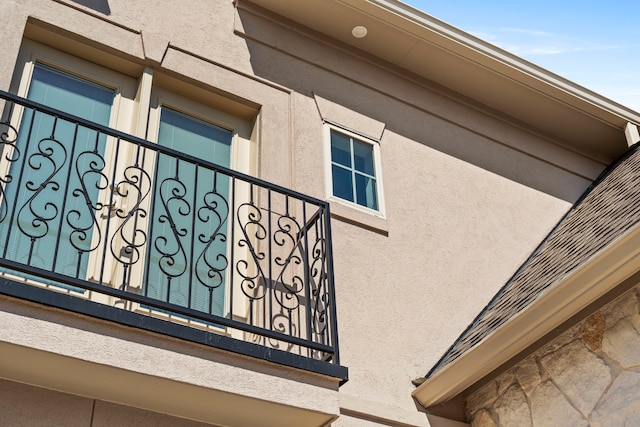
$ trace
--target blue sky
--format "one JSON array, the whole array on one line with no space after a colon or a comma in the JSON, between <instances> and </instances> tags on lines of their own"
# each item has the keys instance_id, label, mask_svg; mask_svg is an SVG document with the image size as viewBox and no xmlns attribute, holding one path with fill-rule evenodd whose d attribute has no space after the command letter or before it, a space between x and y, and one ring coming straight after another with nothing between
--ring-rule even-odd
<instances>
[{"instance_id":1,"label":"blue sky","mask_svg":"<svg viewBox=\"0 0 640 427\"><path fill-rule=\"evenodd\" d=\"M408 4L450 24L611 99L640 112L640 0L594 0L590 1L564 0L538 0L534 1L510 0L401 0Z\"/></svg>"}]
</instances>

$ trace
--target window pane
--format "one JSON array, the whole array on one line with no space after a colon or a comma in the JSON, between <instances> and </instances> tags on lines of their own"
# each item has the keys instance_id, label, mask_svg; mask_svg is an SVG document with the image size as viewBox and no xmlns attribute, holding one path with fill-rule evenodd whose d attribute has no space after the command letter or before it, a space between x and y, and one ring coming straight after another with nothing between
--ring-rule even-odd
<instances>
[{"instance_id":1,"label":"window pane","mask_svg":"<svg viewBox=\"0 0 640 427\"><path fill-rule=\"evenodd\" d=\"M150 239L152 243L145 292L148 296L212 314L223 315L227 262L227 241L229 218L229 178L206 168L160 154L157 163L157 179L155 187L154 217ZM158 144L229 168L231 157L232 132L167 108L162 108L158 136Z\"/></svg>"},{"instance_id":2,"label":"window pane","mask_svg":"<svg viewBox=\"0 0 640 427\"><path fill-rule=\"evenodd\" d=\"M87 274L89 253L96 248L91 246L94 212L87 204L87 199L93 203L97 200L103 177L94 170L104 164L104 149L106 138L103 134L98 139L96 131L65 120L56 120L49 114L25 109L16 145L21 153L19 160L11 166L11 174L17 178L6 189L6 196L16 208L16 216L13 224L0 227L0 233L4 243L7 228L12 231L7 258L59 273L84 279ZM36 63L27 97L29 99L103 125L108 125L114 96L114 91ZM67 289L83 291L74 287L58 285ZM45 284L54 282L37 279ZM20 188L15 186L22 181Z\"/></svg>"},{"instance_id":3,"label":"window pane","mask_svg":"<svg viewBox=\"0 0 640 427\"><path fill-rule=\"evenodd\" d=\"M204 122L167 108L162 108L158 142L162 145L175 149L189 155L226 167L230 167L230 154L232 138L232 132L208 123Z\"/></svg>"},{"instance_id":4,"label":"window pane","mask_svg":"<svg viewBox=\"0 0 640 427\"><path fill-rule=\"evenodd\" d=\"M108 89L36 63L33 73L32 81L29 89L28 98L46 105L106 126L109 122L111 107L114 97L114 92Z\"/></svg>"},{"instance_id":5,"label":"window pane","mask_svg":"<svg viewBox=\"0 0 640 427\"><path fill-rule=\"evenodd\" d=\"M334 162L351 168L350 138L344 135L339 133L332 130L331 133L331 152L332 162Z\"/></svg>"},{"instance_id":6,"label":"window pane","mask_svg":"<svg viewBox=\"0 0 640 427\"><path fill-rule=\"evenodd\" d=\"M373 176L375 175L374 163L373 158L373 146L369 144L364 143L354 140L353 144L354 150L354 165L356 170Z\"/></svg>"},{"instance_id":7,"label":"window pane","mask_svg":"<svg viewBox=\"0 0 640 427\"><path fill-rule=\"evenodd\" d=\"M374 156L374 145L351 137L331 129L330 135L331 139L332 173L333 179L333 195L369 208L378 210L378 199L376 183Z\"/></svg>"},{"instance_id":8,"label":"window pane","mask_svg":"<svg viewBox=\"0 0 640 427\"><path fill-rule=\"evenodd\" d=\"M353 192L352 174L350 171L334 165L332 166L333 188L333 194L338 197L351 201L354 201Z\"/></svg>"},{"instance_id":9,"label":"window pane","mask_svg":"<svg viewBox=\"0 0 640 427\"><path fill-rule=\"evenodd\" d=\"M368 208L377 210L377 204L376 183L375 179L370 178L356 173L356 181L357 203Z\"/></svg>"}]
</instances>

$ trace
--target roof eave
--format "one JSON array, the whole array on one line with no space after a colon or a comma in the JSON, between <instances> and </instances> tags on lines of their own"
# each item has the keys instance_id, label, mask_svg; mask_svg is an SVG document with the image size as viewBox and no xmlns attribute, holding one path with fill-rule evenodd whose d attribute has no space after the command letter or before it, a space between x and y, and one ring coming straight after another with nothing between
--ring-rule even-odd
<instances>
[{"instance_id":1,"label":"roof eave","mask_svg":"<svg viewBox=\"0 0 640 427\"><path fill-rule=\"evenodd\" d=\"M554 90L565 92L586 103L596 106L606 112L630 122L640 123L640 113L534 64L494 45L474 36L408 5L396 0L367 0L363 2L359 0L337 0L341 2L371 13L376 10L366 6L373 6L397 16L406 21L404 29L412 33L417 37L439 45L454 53L475 59L473 53L478 53L485 59L484 64L490 68L500 72L501 66L505 65L517 71L523 83L530 79L539 80L547 85L549 95L553 94Z\"/></svg>"},{"instance_id":2,"label":"roof eave","mask_svg":"<svg viewBox=\"0 0 640 427\"><path fill-rule=\"evenodd\" d=\"M412 394L425 408L443 403L460 394L509 361L593 302L605 295L630 276L640 270L640 226L636 226L567 277L533 302L530 306L495 331L477 345L438 371L415 390Z\"/></svg>"},{"instance_id":3,"label":"roof eave","mask_svg":"<svg viewBox=\"0 0 640 427\"><path fill-rule=\"evenodd\" d=\"M396 0L310 0L300 1L280 0L235 0L238 4L252 3L310 29L382 60L381 66L391 66L405 71L474 103L484 110L507 116L549 136L560 144L607 164L620 156L627 148L623 130L627 123L640 124L640 113L634 111L422 12ZM355 39L351 34L352 27L363 24L370 25L368 36L363 39Z\"/></svg>"}]
</instances>

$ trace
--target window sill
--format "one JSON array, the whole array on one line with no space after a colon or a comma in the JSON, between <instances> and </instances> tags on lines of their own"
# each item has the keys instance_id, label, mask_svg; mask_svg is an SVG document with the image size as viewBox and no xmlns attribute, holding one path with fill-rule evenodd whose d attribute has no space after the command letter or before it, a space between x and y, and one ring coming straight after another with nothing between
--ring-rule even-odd
<instances>
[{"instance_id":1,"label":"window sill","mask_svg":"<svg viewBox=\"0 0 640 427\"><path fill-rule=\"evenodd\" d=\"M388 219L381 214L361 208L358 206L334 197L329 198L332 219L343 221L387 236L389 231L388 223Z\"/></svg>"}]
</instances>

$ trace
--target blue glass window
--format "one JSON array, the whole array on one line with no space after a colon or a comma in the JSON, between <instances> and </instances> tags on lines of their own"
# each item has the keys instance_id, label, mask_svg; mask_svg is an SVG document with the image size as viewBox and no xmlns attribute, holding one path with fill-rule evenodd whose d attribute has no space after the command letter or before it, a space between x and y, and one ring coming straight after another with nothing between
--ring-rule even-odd
<instances>
[{"instance_id":1,"label":"blue glass window","mask_svg":"<svg viewBox=\"0 0 640 427\"><path fill-rule=\"evenodd\" d=\"M359 140L335 130L330 129L331 147L332 177L333 195L371 209L378 210L378 201L377 186L373 145Z\"/></svg>"},{"instance_id":2,"label":"blue glass window","mask_svg":"<svg viewBox=\"0 0 640 427\"><path fill-rule=\"evenodd\" d=\"M229 177L186 161L160 154L157 161L150 243L150 257L148 264L145 294L151 297L207 313L223 316L226 274L228 269L227 248L229 220ZM167 108L162 108L158 136L158 144L224 167L230 167L233 132Z\"/></svg>"},{"instance_id":3,"label":"blue glass window","mask_svg":"<svg viewBox=\"0 0 640 427\"><path fill-rule=\"evenodd\" d=\"M6 242L6 258L66 275L83 279L87 276L89 255L93 231L92 215L81 192L84 187L90 200L96 200L100 185L99 174L84 173L103 158L106 141L105 135L98 136L97 131L30 109L25 109L16 146L20 157L11 167L11 174L15 177L6 188L6 197L14 206L13 223L0 227L0 241ZM27 98L105 126L109 124L114 96L114 91L41 64L35 64ZM80 289L59 285L80 292ZM19 180L23 183L19 190L17 184ZM39 278L40 282L50 283Z\"/></svg>"}]
</instances>

